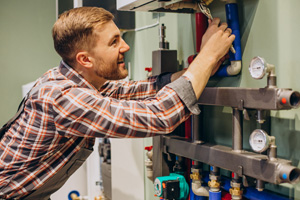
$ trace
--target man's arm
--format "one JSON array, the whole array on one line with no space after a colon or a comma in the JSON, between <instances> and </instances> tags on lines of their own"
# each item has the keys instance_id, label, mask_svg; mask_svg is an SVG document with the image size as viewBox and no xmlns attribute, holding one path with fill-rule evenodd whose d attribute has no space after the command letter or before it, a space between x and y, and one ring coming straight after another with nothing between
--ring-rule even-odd
<instances>
[{"instance_id":1,"label":"man's arm","mask_svg":"<svg viewBox=\"0 0 300 200\"><path fill-rule=\"evenodd\" d=\"M208 80L218 63L221 58L227 53L230 46L234 40L235 36L231 34L231 29L229 29L227 24L223 23L219 26L220 20L219 18L215 18L215 19L209 22L209 26L207 31L212 33L211 37L208 40L203 47L201 51L183 75L189 78L191 82L193 88L197 99L199 98L208 81Z\"/></svg>"},{"instance_id":2,"label":"man's arm","mask_svg":"<svg viewBox=\"0 0 300 200\"><path fill-rule=\"evenodd\" d=\"M191 83L197 99L199 98L209 79L211 75L215 73L219 67L222 59L228 51L229 48L236 36L231 35L231 29L227 28L227 24L225 23L219 25L220 21L220 18L215 18L212 22L210 19L208 29L205 34L203 44L200 52L191 64L187 70L183 70L175 73L171 76L171 82L175 81L178 78L183 75L189 79Z\"/></svg>"}]
</instances>

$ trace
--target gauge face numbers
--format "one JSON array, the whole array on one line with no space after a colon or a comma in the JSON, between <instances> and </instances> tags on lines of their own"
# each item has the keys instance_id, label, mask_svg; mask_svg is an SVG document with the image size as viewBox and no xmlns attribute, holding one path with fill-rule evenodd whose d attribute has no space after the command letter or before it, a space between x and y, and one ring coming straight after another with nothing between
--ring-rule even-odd
<instances>
[{"instance_id":1,"label":"gauge face numbers","mask_svg":"<svg viewBox=\"0 0 300 200\"><path fill-rule=\"evenodd\" d=\"M270 141L269 143L269 138L268 134L264 131L260 129L255 129L251 134L249 139L250 145L253 150L253 151L261 153L262 152L266 151L269 147Z\"/></svg>"},{"instance_id":2,"label":"gauge face numbers","mask_svg":"<svg viewBox=\"0 0 300 200\"><path fill-rule=\"evenodd\" d=\"M255 79L262 79L264 76L266 72L266 65L264 59L260 57L254 57L251 61L250 66L249 64L249 69L251 76Z\"/></svg>"}]
</instances>

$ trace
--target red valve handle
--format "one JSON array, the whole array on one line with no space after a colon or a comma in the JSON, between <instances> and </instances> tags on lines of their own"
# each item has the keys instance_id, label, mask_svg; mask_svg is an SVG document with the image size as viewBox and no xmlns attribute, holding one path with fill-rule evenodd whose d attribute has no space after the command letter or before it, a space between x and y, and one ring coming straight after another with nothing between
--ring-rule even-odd
<instances>
[{"instance_id":1,"label":"red valve handle","mask_svg":"<svg viewBox=\"0 0 300 200\"><path fill-rule=\"evenodd\" d=\"M153 149L153 146L147 146L146 145L145 150L150 151Z\"/></svg>"}]
</instances>

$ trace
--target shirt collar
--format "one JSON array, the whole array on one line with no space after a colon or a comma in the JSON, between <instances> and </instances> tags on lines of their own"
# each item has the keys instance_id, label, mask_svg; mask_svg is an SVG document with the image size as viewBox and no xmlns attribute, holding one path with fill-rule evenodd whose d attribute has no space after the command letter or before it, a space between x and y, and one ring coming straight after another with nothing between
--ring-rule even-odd
<instances>
[{"instance_id":1,"label":"shirt collar","mask_svg":"<svg viewBox=\"0 0 300 200\"><path fill-rule=\"evenodd\" d=\"M98 90L95 87L86 80L75 70L66 63L63 61L61 61L59 66L59 70L62 75L63 75L68 79L72 81L81 87L84 87L89 88L94 90Z\"/></svg>"}]
</instances>

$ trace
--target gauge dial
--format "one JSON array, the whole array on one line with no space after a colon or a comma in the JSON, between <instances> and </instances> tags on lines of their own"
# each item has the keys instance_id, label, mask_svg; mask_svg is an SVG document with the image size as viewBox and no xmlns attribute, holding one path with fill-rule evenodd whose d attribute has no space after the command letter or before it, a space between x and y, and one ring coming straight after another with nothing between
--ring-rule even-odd
<instances>
[{"instance_id":1,"label":"gauge dial","mask_svg":"<svg viewBox=\"0 0 300 200\"><path fill-rule=\"evenodd\" d=\"M249 64L249 69L251 76L255 79L262 79L264 76L266 72L266 68L267 69L265 60L263 58L256 56L258 57L254 57L251 61L250 66Z\"/></svg>"},{"instance_id":2,"label":"gauge dial","mask_svg":"<svg viewBox=\"0 0 300 200\"><path fill-rule=\"evenodd\" d=\"M270 140L268 135L265 131L260 129L255 129L251 134L249 140L249 142L253 151L258 152L260 153L265 151L269 148L270 144Z\"/></svg>"}]
</instances>

